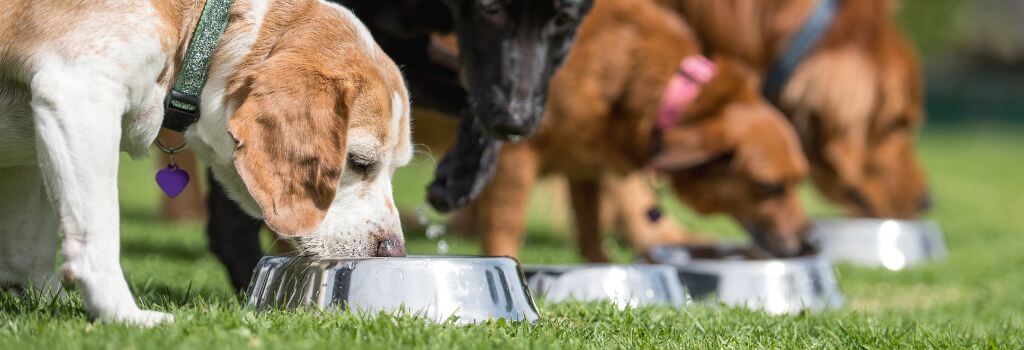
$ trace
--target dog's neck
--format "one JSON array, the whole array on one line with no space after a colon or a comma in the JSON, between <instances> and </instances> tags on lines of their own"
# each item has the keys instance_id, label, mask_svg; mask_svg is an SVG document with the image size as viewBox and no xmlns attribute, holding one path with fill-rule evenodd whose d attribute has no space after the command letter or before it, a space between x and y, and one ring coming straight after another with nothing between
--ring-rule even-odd
<instances>
[{"instance_id":1,"label":"dog's neck","mask_svg":"<svg viewBox=\"0 0 1024 350\"><path fill-rule=\"evenodd\" d=\"M197 123L186 131L185 135L191 147L201 155L208 164L231 164L235 143L227 131L227 121L238 102L230 101L227 87L232 77L259 37L260 28L267 10L269 0L236 0L231 10L230 21L217 48L213 54L208 72L207 81L202 91L200 100L202 116Z\"/></svg>"},{"instance_id":2,"label":"dog's neck","mask_svg":"<svg viewBox=\"0 0 1024 350\"><path fill-rule=\"evenodd\" d=\"M661 4L667 6L683 16L692 25L705 46L705 54L725 53L739 56L757 68L766 69L776 58L783 49L783 44L804 22L819 0L759 0L737 1L703 0L656 0Z\"/></svg>"}]
</instances>

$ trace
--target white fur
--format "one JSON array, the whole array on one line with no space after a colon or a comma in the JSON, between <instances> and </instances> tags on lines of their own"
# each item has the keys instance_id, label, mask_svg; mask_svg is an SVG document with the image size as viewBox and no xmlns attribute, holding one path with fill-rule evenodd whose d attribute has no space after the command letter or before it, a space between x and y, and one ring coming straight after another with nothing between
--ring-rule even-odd
<instances>
[{"instance_id":1,"label":"white fur","mask_svg":"<svg viewBox=\"0 0 1024 350\"><path fill-rule=\"evenodd\" d=\"M11 44L0 42L0 286L33 287L52 294L57 288L54 255L58 227L62 234L63 278L74 280L81 289L86 309L99 320L151 325L173 319L169 314L138 309L119 265L119 212L117 174L119 149L140 157L155 138L161 121L164 86L154 83L170 62L169 54L162 51L152 8L140 7L115 21L80 19L70 34L47 40L28 52L9 52ZM397 212L391 204L391 177L396 167L407 163L408 128L388 133L389 140L373 140L366 131L350 130L350 151L370 153L382 163L370 177L346 172L326 219L304 244L325 256L371 255L380 238L402 239ZM234 141L227 131L226 123L236 106L225 102L224 91L228 78L257 38L258 24L224 38L216 53L202 97L203 118L185 134L188 142L240 204L254 215L260 213L233 166ZM251 12L247 14L252 23L260 23L268 6L268 0L252 0ZM392 108L401 120L408 121L408 106L399 99ZM373 52L379 51L366 32L360 40L369 40ZM28 57L13 62L4 57Z\"/></svg>"}]
</instances>

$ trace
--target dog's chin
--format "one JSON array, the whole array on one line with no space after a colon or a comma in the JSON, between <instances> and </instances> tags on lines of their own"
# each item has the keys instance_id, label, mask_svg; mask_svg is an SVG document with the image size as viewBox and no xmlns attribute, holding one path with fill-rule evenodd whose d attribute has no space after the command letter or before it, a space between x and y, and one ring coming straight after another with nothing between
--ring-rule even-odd
<instances>
[{"instance_id":1,"label":"dog's chin","mask_svg":"<svg viewBox=\"0 0 1024 350\"><path fill-rule=\"evenodd\" d=\"M486 136L491 139L497 141L516 143L526 139L536 131L540 122L534 118L520 118L508 116L502 116L500 117L488 117L482 124L483 128L486 132Z\"/></svg>"},{"instance_id":2,"label":"dog's chin","mask_svg":"<svg viewBox=\"0 0 1024 350\"><path fill-rule=\"evenodd\" d=\"M813 252L815 249L802 239L785 237L781 234L769 232L768 230L762 229L752 225L743 225L748 233L752 236L757 246L765 252L776 258L784 258L800 256Z\"/></svg>"},{"instance_id":3,"label":"dog's chin","mask_svg":"<svg viewBox=\"0 0 1024 350\"><path fill-rule=\"evenodd\" d=\"M346 238L342 236L315 233L308 236L290 239L296 247L299 256L307 257L317 259L330 259L353 258L372 257L376 251L376 242L370 242L373 240L366 239Z\"/></svg>"}]
</instances>

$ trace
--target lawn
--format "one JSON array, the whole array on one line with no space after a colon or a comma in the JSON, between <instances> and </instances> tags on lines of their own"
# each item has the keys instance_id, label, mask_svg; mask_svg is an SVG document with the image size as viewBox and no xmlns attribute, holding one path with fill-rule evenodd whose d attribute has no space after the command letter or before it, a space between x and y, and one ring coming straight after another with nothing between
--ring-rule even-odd
<instances>
[{"instance_id":1,"label":"lawn","mask_svg":"<svg viewBox=\"0 0 1024 350\"><path fill-rule=\"evenodd\" d=\"M151 160L123 162L121 177L123 266L139 302L146 308L170 311L178 318L175 323L150 329L89 322L76 291L66 300L44 300L0 294L0 349L147 348L382 348L411 347L444 348L759 348L1024 348L1024 231L1024 196L1020 195L1024 178L1024 127L1005 125L983 126L946 125L929 128L920 140L922 156L931 174L937 206L930 216L942 224L951 252L949 260L897 273L847 266L836 268L848 302L843 309L827 313L776 317L740 309L697 305L679 309L650 307L620 311L608 304L540 304L543 319L537 324L497 322L472 326L435 325L410 317L383 317L367 319L341 312L257 312L240 306L218 262L206 249L199 224L167 225L156 220L157 187L151 183ZM541 216L544 208L533 208L524 262L577 262L563 219ZM397 176L396 192L406 208L414 208L421 200L431 161L420 159ZM741 237L737 228L725 218L697 218L674 204L672 213L690 227L731 237ZM420 232L407 232L412 253L437 254L437 244ZM478 247L473 240L447 237L451 254L474 254ZM813 214L834 212L808 189L805 196ZM630 261L629 252L610 239L618 259Z\"/></svg>"}]
</instances>

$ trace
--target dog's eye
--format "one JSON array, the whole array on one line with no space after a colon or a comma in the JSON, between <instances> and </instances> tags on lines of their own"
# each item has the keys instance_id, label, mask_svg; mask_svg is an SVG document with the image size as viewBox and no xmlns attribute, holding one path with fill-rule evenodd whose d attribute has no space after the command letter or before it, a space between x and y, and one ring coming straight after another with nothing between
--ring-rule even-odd
<instances>
[{"instance_id":1,"label":"dog's eye","mask_svg":"<svg viewBox=\"0 0 1024 350\"><path fill-rule=\"evenodd\" d=\"M889 124L888 132L899 132L912 130L913 126L909 118L905 117L902 117Z\"/></svg>"},{"instance_id":2,"label":"dog's eye","mask_svg":"<svg viewBox=\"0 0 1024 350\"><path fill-rule=\"evenodd\" d=\"M783 183L763 183L759 185L761 193L766 196L770 197L774 197L783 195L786 191L786 185Z\"/></svg>"},{"instance_id":3,"label":"dog's eye","mask_svg":"<svg viewBox=\"0 0 1024 350\"><path fill-rule=\"evenodd\" d=\"M373 168L373 161L364 157L357 155L353 154L349 154L347 161L348 168L357 173L362 174L366 174L370 172Z\"/></svg>"},{"instance_id":4,"label":"dog's eye","mask_svg":"<svg viewBox=\"0 0 1024 350\"><path fill-rule=\"evenodd\" d=\"M574 23L577 18L574 14L569 11L563 10L558 13L554 18L553 22L556 27L561 28L566 27Z\"/></svg>"},{"instance_id":5,"label":"dog's eye","mask_svg":"<svg viewBox=\"0 0 1024 350\"><path fill-rule=\"evenodd\" d=\"M479 0L478 3L481 10L486 14L491 16L498 15L503 9L502 5L501 0Z\"/></svg>"}]
</instances>

